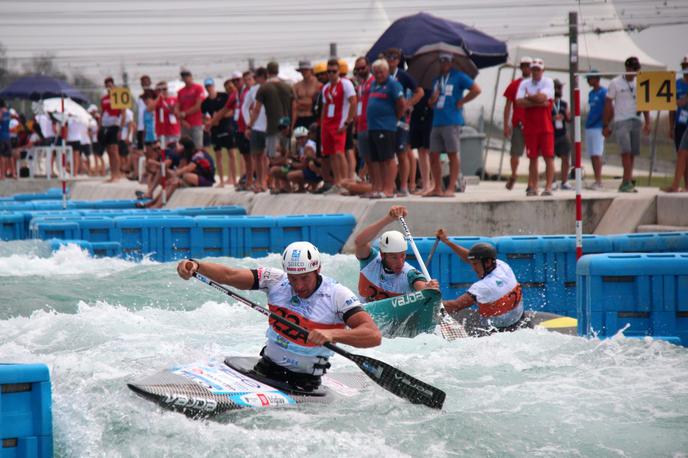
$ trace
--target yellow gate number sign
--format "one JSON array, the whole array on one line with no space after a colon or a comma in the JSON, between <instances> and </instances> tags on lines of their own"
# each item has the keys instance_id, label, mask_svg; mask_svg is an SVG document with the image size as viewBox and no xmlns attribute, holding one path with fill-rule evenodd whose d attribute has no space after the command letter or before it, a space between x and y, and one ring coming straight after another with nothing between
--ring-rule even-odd
<instances>
[{"instance_id":1,"label":"yellow gate number sign","mask_svg":"<svg viewBox=\"0 0 688 458\"><path fill-rule=\"evenodd\" d=\"M639 72L636 79L637 111L657 111L676 110L676 85L675 72L669 71L651 71L647 72Z\"/></svg>"},{"instance_id":2,"label":"yellow gate number sign","mask_svg":"<svg viewBox=\"0 0 688 458\"><path fill-rule=\"evenodd\" d=\"M110 100L112 109L124 109L132 107L132 100L131 93L129 89L125 87L113 87L110 91Z\"/></svg>"}]
</instances>

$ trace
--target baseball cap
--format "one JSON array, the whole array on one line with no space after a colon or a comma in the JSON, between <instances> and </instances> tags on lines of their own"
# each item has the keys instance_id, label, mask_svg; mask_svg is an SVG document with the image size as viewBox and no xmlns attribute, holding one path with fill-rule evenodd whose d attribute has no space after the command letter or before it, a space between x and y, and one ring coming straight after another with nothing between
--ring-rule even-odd
<instances>
[{"instance_id":1,"label":"baseball cap","mask_svg":"<svg viewBox=\"0 0 688 458\"><path fill-rule=\"evenodd\" d=\"M92 104L88 106L87 112L91 113L93 112L97 112L98 110L97 106L93 104Z\"/></svg>"},{"instance_id":2,"label":"baseball cap","mask_svg":"<svg viewBox=\"0 0 688 458\"><path fill-rule=\"evenodd\" d=\"M205 86L209 86L214 85L214 79L212 78L206 78L204 81L203 85Z\"/></svg>"},{"instance_id":3,"label":"baseball cap","mask_svg":"<svg viewBox=\"0 0 688 458\"><path fill-rule=\"evenodd\" d=\"M451 53L445 52L441 52L438 57L438 58L441 62L443 60L447 61L451 61L453 60L453 56Z\"/></svg>"},{"instance_id":4,"label":"baseball cap","mask_svg":"<svg viewBox=\"0 0 688 458\"><path fill-rule=\"evenodd\" d=\"M308 60L302 60L300 61L299 61L297 70L311 69L313 68L310 61Z\"/></svg>"},{"instance_id":5,"label":"baseball cap","mask_svg":"<svg viewBox=\"0 0 688 458\"><path fill-rule=\"evenodd\" d=\"M528 56L524 56L520 59L519 64L520 65L525 65L523 64L531 65L533 61L534 60L530 57Z\"/></svg>"},{"instance_id":6,"label":"baseball cap","mask_svg":"<svg viewBox=\"0 0 688 458\"><path fill-rule=\"evenodd\" d=\"M534 58L530 64L531 68L539 68L544 70L544 62L543 60L538 58Z\"/></svg>"},{"instance_id":7,"label":"baseball cap","mask_svg":"<svg viewBox=\"0 0 688 458\"><path fill-rule=\"evenodd\" d=\"M317 63L316 64L313 69L315 74L324 73L327 71L327 63L323 61Z\"/></svg>"},{"instance_id":8,"label":"baseball cap","mask_svg":"<svg viewBox=\"0 0 688 458\"><path fill-rule=\"evenodd\" d=\"M240 71L233 71L231 75L231 79L241 79L243 75L242 74Z\"/></svg>"}]
</instances>

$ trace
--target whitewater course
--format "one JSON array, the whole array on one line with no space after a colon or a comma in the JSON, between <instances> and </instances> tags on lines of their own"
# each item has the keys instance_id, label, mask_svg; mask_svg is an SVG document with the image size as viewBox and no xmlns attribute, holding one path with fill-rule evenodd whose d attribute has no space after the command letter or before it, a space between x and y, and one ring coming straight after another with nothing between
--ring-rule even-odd
<instances>
[{"instance_id":1,"label":"whitewater course","mask_svg":"<svg viewBox=\"0 0 688 458\"><path fill-rule=\"evenodd\" d=\"M289 230L269 230L272 240L244 237L240 245L212 246L209 229L203 243L184 238L183 224L168 228L177 241L150 254L132 240L136 223L122 223L138 216L106 214L124 211L136 185L85 182L72 185L69 208L64 211L54 183L27 184L29 180L2 189L0 264L0 362L45 365L41 366L0 366L0 457L38 456L85 457L349 456L354 457L418 456L580 456L679 457L688 454L688 357L687 342L688 276L685 269L688 233L659 236L658 226L688 226L686 200L668 202L645 188L631 202L612 193L589 194L584 203L589 246L612 257L601 263L595 261L576 275L570 239L546 236L573 233L572 195L526 200L480 184L454 200L413 198L393 201L409 208L408 222L414 236L430 236L439 225L466 244L484 236L506 251L498 254L512 264L523 286L526 306L578 319L577 336L540 328L449 341L430 331L411 337L384 338L379 348L347 350L384 362L447 393L441 410L410 403L373 383L327 402L261 409L260 402L217 419L194 419L139 396L126 385L164 371L206 361L219 367L227 356L256 356L264 344L267 319L244 304L194 279L185 282L176 275L176 258L216 254L214 261L247 268L281 265L276 236L285 242ZM356 291L359 265L341 231L350 233L385 213L391 203L368 203L356 198L250 195L211 190L205 198L196 190L182 190L173 196L169 209L192 208L176 215L198 231L198 219L249 218L245 216L218 216L219 208L239 207L249 215L340 213L334 228L318 222L312 232L324 244L323 273ZM453 298L474 280L446 250L438 250L428 268L440 278L443 296ZM335 354L329 373L367 379L353 361ZM535 234L527 249L505 236ZM265 294L247 291L246 298L265 306ZM581 281L590 287L577 301L576 289ZM207 216L201 208L214 204L216 214ZM419 240L423 257L431 244ZM80 243L54 240L79 237ZM647 253L632 256L627 252L642 249ZM617 265L614 256L627 256ZM277 221L260 227L279 227Z\"/></svg>"}]
</instances>

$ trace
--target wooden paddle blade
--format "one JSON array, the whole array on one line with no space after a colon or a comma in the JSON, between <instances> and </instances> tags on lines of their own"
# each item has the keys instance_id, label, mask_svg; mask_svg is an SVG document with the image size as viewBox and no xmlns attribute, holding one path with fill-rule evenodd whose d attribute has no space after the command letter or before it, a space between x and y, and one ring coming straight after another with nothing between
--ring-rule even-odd
<instances>
[{"instance_id":1,"label":"wooden paddle blade","mask_svg":"<svg viewBox=\"0 0 688 458\"><path fill-rule=\"evenodd\" d=\"M422 404L435 409L441 409L446 396L445 392L415 378L381 361L361 355L349 354L349 359L356 363L360 369L364 371L373 381L388 391L415 404Z\"/></svg>"}]
</instances>

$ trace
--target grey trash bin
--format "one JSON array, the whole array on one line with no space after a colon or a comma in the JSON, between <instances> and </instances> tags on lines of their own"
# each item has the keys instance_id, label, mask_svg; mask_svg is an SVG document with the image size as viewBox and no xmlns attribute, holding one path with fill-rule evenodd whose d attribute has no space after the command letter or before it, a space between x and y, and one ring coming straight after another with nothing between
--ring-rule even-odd
<instances>
[{"instance_id":1,"label":"grey trash bin","mask_svg":"<svg viewBox=\"0 0 688 458\"><path fill-rule=\"evenodd\" d=\"M465 176L476 176L482 167L482 159L484 150L485 134L477 131L473 127L467 126L462 126L460 136L461 173Z\"/></svg>"}]
</instances>

